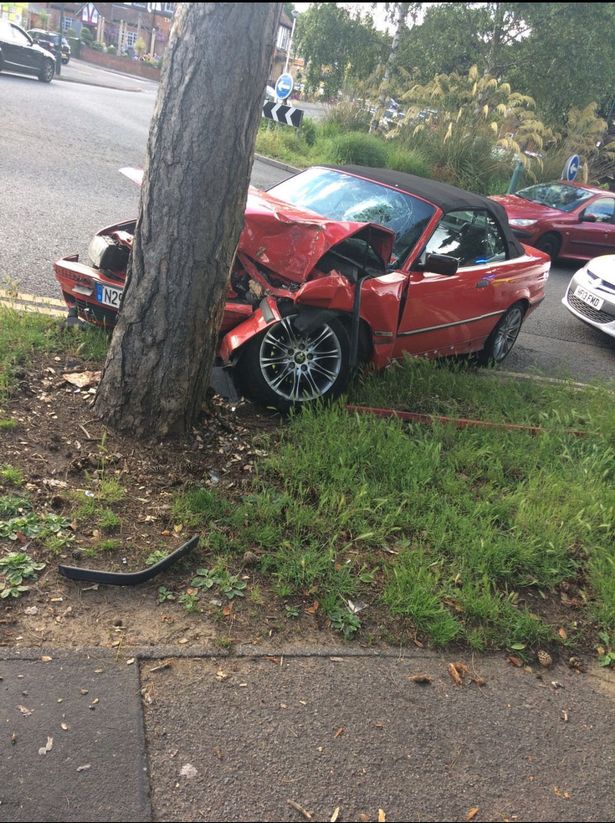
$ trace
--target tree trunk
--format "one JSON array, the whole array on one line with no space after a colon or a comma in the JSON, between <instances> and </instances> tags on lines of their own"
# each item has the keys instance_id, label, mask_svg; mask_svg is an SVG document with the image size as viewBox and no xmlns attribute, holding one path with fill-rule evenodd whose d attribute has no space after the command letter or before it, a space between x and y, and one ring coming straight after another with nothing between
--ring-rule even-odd
<instances>
[{"instance_id":1,"label":"tree trunk","mask_svg":"<svg viewBox=\"0 0 615 823\"><path fill-rule=\"evenodd\" d=\"M380 126L380 122L387 108L387 100L389 93L389 88L390 78L395 62L403 28L406 24L406 19L410 9L410 3L396 3L396 26L391 48L379 90L379 97L377 107L370 125L369 132L374 133L378 131Z\"/></svg>"},{"instance_id":2,"label":"tree trunk","mask_svg":"<svg viewBox=\"0 0 615 823\"><path fill-rule=\"evenodd\" d=\"M187 432L197 419L210 378L231 264L240 234L265 86L272 62L281 3L182 3L177 14L163 66L162 78L149 135L139 213L121 312L112 338L94 407L97 414L110 426L138 437L160 437Z\"/></svg>"}]
</instances>

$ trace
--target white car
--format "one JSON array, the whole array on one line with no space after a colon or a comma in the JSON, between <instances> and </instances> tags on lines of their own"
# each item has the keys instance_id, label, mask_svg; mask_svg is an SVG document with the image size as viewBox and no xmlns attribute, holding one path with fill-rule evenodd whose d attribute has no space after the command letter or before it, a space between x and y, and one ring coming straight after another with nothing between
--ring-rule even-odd
<instances>
[{"instance_id":1,"label":"white car","mask_svg":"<svg viewBox=\"0 0 615 823\"><path fill-rule=\"evenodd\" d=\"M591 260L575 273L562 300L563 305L573 314L580 319L610 336L615 338L615 254L597 257Z\"/></svg>"}]
</instances>

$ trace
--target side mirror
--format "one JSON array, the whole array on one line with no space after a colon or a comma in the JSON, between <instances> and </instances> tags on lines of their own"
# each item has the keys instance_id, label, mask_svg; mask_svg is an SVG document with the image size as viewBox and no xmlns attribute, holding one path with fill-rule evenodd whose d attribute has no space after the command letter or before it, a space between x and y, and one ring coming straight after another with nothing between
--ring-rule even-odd
<instances>
[{"instance_id":1,"label":"side mirror","mask_svg":"<svg viewBox=\"0 0 615 823\"><path fill-rule=\"evenodd\" d=\"M425 272L450 276L455 275L458 269L459 263L457 259L449 255L439 254L427 254L424 264L421 268Z\"/></svg>"}]
</instances>

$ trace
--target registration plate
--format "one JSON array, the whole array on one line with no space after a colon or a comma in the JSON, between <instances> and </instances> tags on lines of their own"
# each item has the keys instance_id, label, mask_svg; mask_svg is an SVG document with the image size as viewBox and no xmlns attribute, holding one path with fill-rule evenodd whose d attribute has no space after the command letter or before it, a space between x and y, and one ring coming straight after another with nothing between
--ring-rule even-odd
<instances>
[{"instance_id":1,"label":"registration plate","mask_svg":"<svg viewBox=\"0 0 615 823\"><path fill-rule=\"evenodd\" d=\"M581 300L595 309L600 310L604 302L604 300L590 292L581 286L577 286L575 290L574 295Z\"/></svg>"},{"instance_id":2,"label":"registration plate","mask_svg":"<svg viewBox=\"0 0 615 823\"><path fill-rule=\"evenodd\" d=\"M123 291L118 289L101 284L96 284L96 296L98 301L103 304L110 306L119 310Z\"/></svg>"}]
</instances>

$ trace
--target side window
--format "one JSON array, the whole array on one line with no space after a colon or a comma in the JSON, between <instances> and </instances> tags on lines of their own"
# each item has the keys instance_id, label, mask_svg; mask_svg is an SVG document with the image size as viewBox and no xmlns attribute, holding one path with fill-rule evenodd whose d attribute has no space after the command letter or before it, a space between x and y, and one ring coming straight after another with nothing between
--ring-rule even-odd
<instances>
[{"instance_id":1,"label":"side window","mask_svg":"<svg viewBox=\"0 0 615 823\"><path fill-rule=\"evenodd\" d=\"M584 216L594 216L597 222L603 222L614 223L615 205L615 199L611 198L599 198L588 206L585 210Z\"/></svg>"},{"instance_id":2,"label":"side window","mask_svg":"<svg viewBox=\"0 0 615 823\"><path fill-rule=\"evenodd\" d=\"M448 213L444 215L427 244L424 254L431 253L450 255L458 260L461 268L507 259L506 244L496 220L488 212L467 210Z\"/></svg>"},{"instance_id":3,"label":"side window","mask_svg":"<svg viewBox=\"0 0 615 823\"><path fill-rule=\"evenodd\" d=\"M19 29L15 26L11 26L12 32L12 38L15 43L22 46L27 46L30 42L26 34Z\"/></svg>"}]
</instances>

